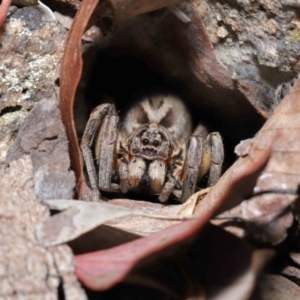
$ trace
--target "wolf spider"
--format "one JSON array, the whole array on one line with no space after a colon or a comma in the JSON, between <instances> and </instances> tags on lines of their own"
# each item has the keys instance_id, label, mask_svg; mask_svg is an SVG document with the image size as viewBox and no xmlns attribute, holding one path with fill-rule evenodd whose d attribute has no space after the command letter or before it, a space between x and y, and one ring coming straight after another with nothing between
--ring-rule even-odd
<instances>
[{"instance_id":1,"label":"wolf spider","mask_svg":"<svg viewBox=\"0 0 300 300\"><path fill-rule=\"evenodd\" d=\"M124 193L141 190L146 187L149 194L157 194L160 202L166 202L172 193L182 204L194 193L197 181L208 173L208 186L214 186L220 177L224 154L222 140L220 134L215 132L209 134L204 126L199 125L191 136L192 128L191 117L181 99L173 94L167 94L155 95L144 98L129 109L120 126L119 117L114 104L101 104L92 111L81 142L81 147L86 168L93 194L93 201L98 201L101 190L110 192L117 191ZM97 163L95 167L92 151L93 146Z\"/></svg>"}]
</instances>

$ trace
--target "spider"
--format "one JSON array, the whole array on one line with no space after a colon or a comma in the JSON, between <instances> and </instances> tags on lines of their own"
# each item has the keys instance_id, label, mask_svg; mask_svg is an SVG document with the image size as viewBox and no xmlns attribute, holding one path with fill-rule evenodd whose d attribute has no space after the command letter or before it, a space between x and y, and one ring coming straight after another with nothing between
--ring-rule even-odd
<instances>
[{"instance_id":1,"label":"spider","mask_svg":"<svg viewBox=\"0 0 300 300\"><path fill-rule=\"evenodd\" d=\"M98 201L101 191L128 193L128 191L140 191L146 188L148 194L157 195L160 202L166 202L172 194L183 204L195 191L197 181L208 173L208 186L214 186L220 177L224 155L222 139L219 133L215 132L209 134L203 125L199 125L192 134L192 126L191 117L182 100L176 95L169 93L149 95L143 98L132 106L125 115L121 124L114 104L101 104L92 111L81 141L81 147L88 177L93 193L93 201Z\"/></svg>"}]
</instances>

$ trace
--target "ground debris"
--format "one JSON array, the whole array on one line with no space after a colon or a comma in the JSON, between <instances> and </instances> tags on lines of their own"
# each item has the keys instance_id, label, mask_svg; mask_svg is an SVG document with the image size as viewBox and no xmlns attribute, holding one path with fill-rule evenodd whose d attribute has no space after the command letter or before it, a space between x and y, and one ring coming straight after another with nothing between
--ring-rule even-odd
<instances>
[{"instance_id":1,"label":"ground debris","mask_svg":"<svg viewBox=\"0 0 300 300\"><path fill-rule=\"evenodd\" d=\"M0 299L7 299L45 299L58 299L58 289L61 281L66 299L86 299L86 296L80 287L74 274L73 254L67 245L63 245L55 247L46 248L39 244L34 233L34 227L35 223L46 219L50 216L47 207L38 202L33 192L32 164L30 158L27 156L11 163L9 167L2 167L0 170L0 194L1 198L0 205L0 257Z\"/></svg>"}]
</instances>

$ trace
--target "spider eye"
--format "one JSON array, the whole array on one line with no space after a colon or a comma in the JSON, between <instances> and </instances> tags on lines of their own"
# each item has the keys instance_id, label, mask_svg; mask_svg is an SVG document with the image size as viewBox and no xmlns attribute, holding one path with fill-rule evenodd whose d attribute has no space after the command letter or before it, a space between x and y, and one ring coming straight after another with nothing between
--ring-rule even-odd
<instances>
[{"instance_id":1,"label":"spider eye","mask_svg":"<svg viewBox=\"0 0 300 300\"><path fill-rule=\"evenodd\" d=\"M160 143L159 142L158 140L154 140L153 145L156 147L158 147Z\"/></svg>"},{"instance_id":2,"label":"spider eye","mask_svg":"<svg viewBox=\"0 0 300 300\"><path fill-rule=\"evenodd\" d=\"M142 143L144 144L142 145L148 145L149 144L149 140L147 139L143 139Z\"/></svg>"}]
</instances>

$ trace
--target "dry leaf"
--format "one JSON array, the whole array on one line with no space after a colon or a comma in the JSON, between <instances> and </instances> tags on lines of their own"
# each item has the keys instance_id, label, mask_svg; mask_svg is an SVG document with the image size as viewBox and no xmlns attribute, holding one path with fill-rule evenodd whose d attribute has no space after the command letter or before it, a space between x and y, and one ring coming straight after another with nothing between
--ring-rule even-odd
<instances>
[{"instance_id":1,"label":"dry leaf","mask_svg":"<svg viewBox=\"0 0 300 300\"><path fill-rule=\"evenodd\" d=\"M252 141L253 141L252 137L251 139L242 140L235 148L234 151L239 157L243 157L247 155L248 155Z\"/></svg>"},{"instance_id":2,"label":"dry leaf","mask_svg":"<svg viewBox=\"0 0 300 300\"><path fill-rule=\"evenodd\" d=\"M136 234L117 228L113 227L109 225L102 225L97 227L93 230L81 235L73 241L68 242L74 254L80 254L97 251L114 247L137 239L141 237L140 235Z\"/></svg>"},{"instance_id":3,"label":"dry leaf","mask_svg":"<svg viewBox=\"0 0 300 300\"><path fill-rule=\"evenodd\" d=\"M156 232L186 218L185 216L180 216L176 215L179 206L175 206L175 212L172 216L172 211L162 205L144 202L140 203L132 200L120 199L122 206L115 204L119 202L116 199L112 201L114 204L102 202L90 202L75 200L52 200L44 201L51 209L58 210L63 212L56 214L43 222L36 225L36 235L41 243L46 246L58 245L75 239L83 234L92 230L102 224L110 225L133 233L145 235L153 232ZM109 222L109 221L126 216L135 216L135 220L127 220L122 219L117 222ZM151 223L148 218L160 220L151 227ZM128 221L132 229L128 231ZM152 211L146 208L152 207ZM149 226L153 230L149 232Z\"/></svg>"},{"instance_id":4,"label":"dry leaf","mask_svg":"<svg viewBox=\"0 0 300 300\"><path fill-rule=\"evenodd\" d=\"M0 6L0 27L2 26L4 22L10 6L11 2L11 0L3 0Z\"/></svg>"},{"instance_id":5,"label":"dry leaf","mask_svg":"<svg viewBox=\"0 0 300 300\"><path fill-rule=\"evenodd\" d=\"M69 150L72 168L75 173L77 185L77 192L80 199L81 195L83 176L83 165L81 153L78 143L77 136L75 129L73 112L74 102L76 92L82 71L82 56L81 39L91 16L98 3L98 0L84 0L77 13L69 33L66 43L64 55L61 63L60 84L60 107L63 123L65 127L69 143Z\"/></svg>"},{"instance_id":6,"label":"dry leaf","mask_svg":"<svg viewBox=\"0 0 300 300\"><path fill-rule=\"evenodd\" d=\"M253 288L257 274L266 261L272 256L272 251L259 250L255 252L239 239L213 226L209 226L200 235L196 235L193 239L187 238L179 244L162 248L157 246L165 241L164 234L160 233L113 248L93 253L76 256L76 274L85 285L94 290L105 290L124 280L131 283L138 283L157 288L163 284L164 289L171 291L180 299L196 297L202 297L204 293L208 299L247 299ZM169 235L173 235L174 231L169 229ZM178 232L181 228L176 228ZM156 243L157 247L153 248Z\"/></svg>"},{"instance_id":7,"label":"dry leaf","mask_svg":"<svg viewBox=\"0 0 300 300\"><path fill-rule=\"evenodd\" d=\"M299 286L300 280L300 269L296 267L290 265L283 268L283 269L280 273L284 276L290 279L294 282L298 284Z\"/></svg>"},{"instance_id":8,"label":"dry leaf","mask_svg":"<svg viewBox=\"0 0 300 300\"><path fill-rule=\"evenodd\" d=\"M178 213L179 216L191 216L194 214L195 208L198 202L202 200L213 187L209 187L193 194L186 202L182 204Z\"/></svg>"},{"instance_id":9,"label":"dry leaf","mask_svg":"<svg viewBox=\"0 0 300 300\"><path fill-rule=\"evenodd\" d=\"M284 240L287 236L287 230L293 225L294 218L291 212L290 207L299 196L273 193L268 193L260 196L255 196L248 200L241 203L241 219L246 223L248 231L252 236L261 241L267 243L278 244Z\"/></svg>"},{"instance_id":10,"label":"dry leaf","mask_svg":"<svg viewBox=\"0 0 300 300\"><path fill-rule=\"evenodd\" d=\"M300 149L300 142L297 138L300 126L300 120L299 118L300 108L298 99L300 94L300 80L298 80L293 88L289 92L279 105L273 114L258 133L252 142L249 152L249 156L254 157L266 150L270 141L274 139L275 136L278 136L274 143L271 157L266 168L259 178L254 191L255 193L259 193L273 191L285 193L289 192L293 194L297 191L299 183L299 176L300 172L298 167L300 161L300 157L299 153Z\"/></svg>"},{"instance_id":11,"label":"dry leaf","mask_svg":"<svg viewBox=\"0 0 300 300\"><path fill-rule=\"evenodd\" d=\"M43 222L36 225L36 235L41 243L46 246L58 245L72 240L85 233L110 220L116 218L132 213L128 210L116 207L103 203L95 203L73 200L50 200L50 207L61 210L71 206L70 202L72 201L73 206L61 213L55 215L51 218Z\"/></svg>"},{"instance_id":12,"label":"dry leaf","mask_svg":"<svg viewBox=\"0 0 300 300\"><path fill-rule=\"evenodd\" d=\"M298 265L299 267L300 265L300 253L298 252L292 252L291 251L290 256L294 263Z\"/></svg>"},{"instance_id":13,"label":"dry leaf","mask_svg":"<svg viewBox=\"0 0 300 300\"><path fill-rule=\"evenodd\" d=\"M282 276L278 275L263 275L258 282L258 285L255 292L251 298L253 300L261 299L262 300L267 300L272 299L272 300L295 299L300 299L300 290L299 286L290 280Z\"/></svg>"},{"instance_id":14,"label":"dry leaf","mask_svg":"<svg viewBox=\"0 0 300 300\"><path fill-rule=\"evenodd\" d=\"M300 81L298 80L295 85L285 97L273 114L251 142L247 144L246 151L242 151L244 157L240 158L222 177L214 188L199 204L195 210L195 214L200 214L208 207L212 206L219 197L226 190L232 194L228 197L229 202L223 204L218 213L225 211L239 205L242 199L249 199L242 203L241 207L236 210L237 215L230 213L226 215L242 219L246 223L249 233L261 241L276 244L282 242L287 236L287 229L291 227L294 219L291 210L292 205L298 197L299 176L300 152L300 143L296 137L299 133L300 123L299 113L300 108L298 99L300 91ZM250 170L253 162L261 155L265 155L272 150L269 160L265 159L265 164L261 164L260 175L256 181L259 172L253 178L245 177L246 182L234 186L239 190L227 189L237 177L242 176L241 172Z\"/></svg>"},{"instance_id":15,"label":"dry leaf","mask_svg":"<svg viewBox=\"0 0 300 300\"><path fill-rule=\"evenodd\" d=\"M292 225L293 219L291 211L291 206L298 197L299 177L300 173L299 169L300 161L300 142L297 136L299 135L300 121L299 115L300 111L299 101L300 89L300 80L298 80L285 97L272 115L253 140L249 152L249 157L255 157L264 151L271 140L277 135L278 137L274 142L272 154L268 163L265 169L258 179L253 192L257 195L251 204L248 202L243 209L243 215L247 221L250 230L254 228L254 235L259 234L260 239L276 244L280 243L287 235L287 229Z\"/></svg>"},{"instance_id":16,"label":"dry leaf","mask_svg":"<svg viewBox=\"0 0 300 300\"><path fill-rule=\"evenodd\" d=\"M141 236L150 235L148 234L154 233L166 228L179 222L180 218L186 216L179 216L179 218L176 222L177 213L181 206L182 205L167 205L159 203L154 203L147 201L136 201L128 199L114 199L109 201L111 204L132 210L136 210L144 213L148 215L158 215L162 216L162 219L152 218L146 218L142 216L130 216L117 219L110 221L106 224L122 230L140 235ZM168 220L169 216L170 218L174 217L174 220ZM164 215L167 218L163 219Z\"/></svg>"}]
</instances>

